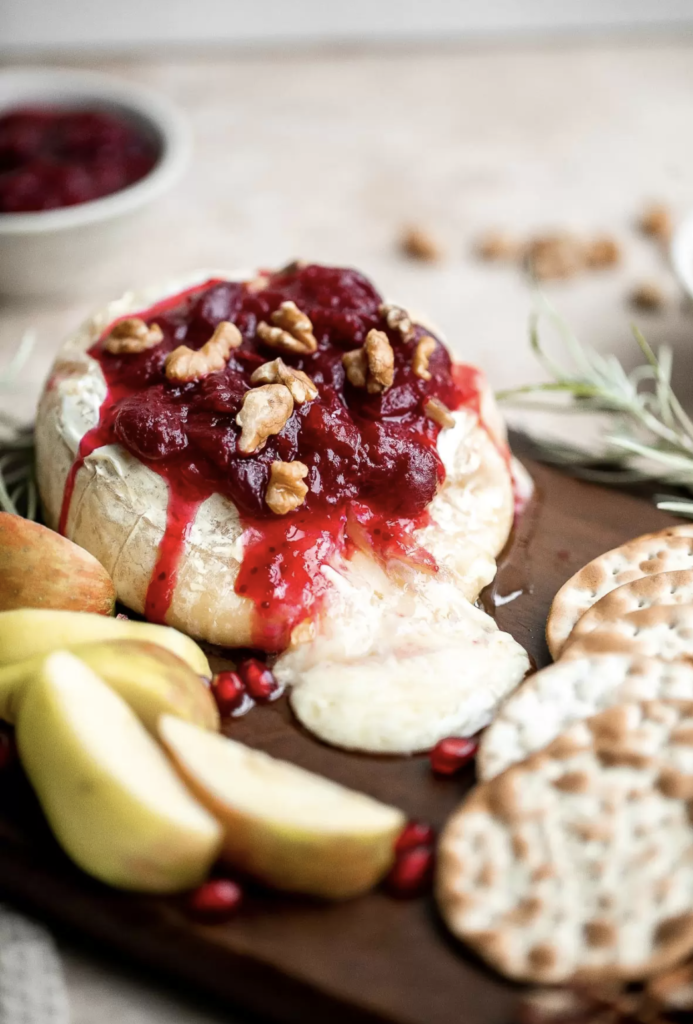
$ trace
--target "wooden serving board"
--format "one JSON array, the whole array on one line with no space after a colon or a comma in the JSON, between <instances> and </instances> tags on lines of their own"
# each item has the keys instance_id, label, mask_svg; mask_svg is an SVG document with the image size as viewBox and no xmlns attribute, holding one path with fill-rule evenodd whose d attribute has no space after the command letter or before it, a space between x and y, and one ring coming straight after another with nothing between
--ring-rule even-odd
<instances>
[{"instance_id":1,"label":"wooden serving board","mask_svg":"<svg viewBox=\"0 0 693 1024\"><path fill-rule=\"evenodd\" d=\"M506 1024L513 1019L518 990L492 974L447 935L438 918L432 898L399 902L378 891L343 905L325 905L262 891L250 892L242 914L227 925L211 927L194 923L185 914L181 898L147 898L113 891L81 874L61 853L47 829L28 786L18 769L11 769L0 788L0 895L46 918L67 925L145 965L190 983L230 1003L280 1022L395 1022L401 1024ZM485 603L488 609L495 605L499 624L525 646L539 667L549 661L543 633L547 611L555 591L574 571L596 555L639 534L670 525L677 520L656 510L646 499L583 483L527 461L537 486L537 499L524 515ZM229 735L403 808L408 815L440 827L474 781L471 768L463 778L439 780L431 775L427 757L381 758L348 754L320 744L292 721L285 699L230 723ZM502 603L502 599L520 590L516 599Z\"/></svg>"}]
</instances>

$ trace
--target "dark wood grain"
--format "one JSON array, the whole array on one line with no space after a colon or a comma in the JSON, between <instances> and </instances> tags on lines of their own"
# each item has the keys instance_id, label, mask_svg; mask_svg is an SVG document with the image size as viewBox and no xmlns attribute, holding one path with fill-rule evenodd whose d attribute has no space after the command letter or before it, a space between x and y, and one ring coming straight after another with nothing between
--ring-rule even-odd
<instances>
[{"instance_id":1,"label":"dark wood grain","mask_svg":"<svg viewBox=\"0 0 693 1024\"><path fill-rule=\"evenodd\" d=\"M205 927L188 920L180 900L148 898L111 891L78 872L59 851L43 822L27 784L16 769L4 777L0 793L0 890L3 896L47 918L64 923L146 965L186 981L230 1002L286 1024L315 1021L414 1024L506 1024L512 1017L518 991L491 974L446 935L430 899L399 903L378 891L347 904L329 906L252 890L242 914L227 926ZM497 622L527 648L538 667L549 661L543 634L546 614L555 591L578 568L599 553L634 536L676 522L643 499L579 482L537 464L528 464L538 486L538 498L525 515L503 560L496 582L483 599L488 609L519 590L517 598L496 607ZM440 826L472 783L472 771L461 779L441 781L431 775L426 757L380 758L353 755L321 745L294 724L284 700L230 724L232 736L403 808L407 814Z\"/></svg>"}]
</instances>

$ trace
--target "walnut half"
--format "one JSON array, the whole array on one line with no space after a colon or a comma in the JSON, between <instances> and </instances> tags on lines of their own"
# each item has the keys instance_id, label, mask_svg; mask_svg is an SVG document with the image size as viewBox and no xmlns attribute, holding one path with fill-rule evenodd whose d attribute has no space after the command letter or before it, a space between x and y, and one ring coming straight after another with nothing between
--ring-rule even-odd
<instances>
[{"instance_id":1,"label":"walnut half","mask_svg":"<svg viewBox=\"0 0 693 1024\"><path fill-rule=\"evenodd\" d=\"M415 375L426 381L430 381L432 376L429 367L429 360L436 347L436 342L434 338L428 335L424 335L418 342L413 357L412 364L412 368Z\"/></svg>"},{"instance_id":2,"label":"walnut half","mask_svg":"<svg viewBox=\"0 0 693 1024\"><path fill-rule=\"evenodd\" d=\"M387 336L384 332L373 329L368 334L363 347L344 354L342 360L348 381L355 387L366 387L368 393L375 394L383 392L392 385L394 377L394 352Z\"/></svg>"},{"instance_id":3,"label":"walnut half","mask_svg":"<svg viewBox=\"0 0 693 1024\"><path fill-rule=\"evenodd\" d=\"M424 412L426 416L440 425L443 429L453 427L455 423L454 417L446 405L436 397L429 397L424 404Z\"/></svg>"},{"instance_id":4,"label":"walnut half","mask_svg":"<svg viewBox=\"0 0 693 1024\"><path fill-rule=\"evenodd\" d=\"M261 340L271 347L288 352L293 352L301 354L309 354L317 351L317 340L313 334L313 325L308 316L299 309L293 301L286 301L281 303L280 307L271 314L272 326L261 320L257 327L257 333Z\"/></svg>"},{"instance_id":5,"label":"walnut half","mask_svg":"<svg viewBox=\"0 0 693 1024\"><path fill-rule=\"evenodd\" d=\"M269 508L277 515L284 515L300 506L303 502L308 492L308 487L303 481L309 472L307 466L299 461L286 462L274 461L271 466L270 479L265 497L265 501Z\"/></svg>"},{"instance_id":6,"label":"walnut half","mask_svg":"<svg viewBox=\"0 0 693 1024\"><path fill-rule=\"evenodd\" d=\"M105 343L104 347L109 353L117 355L126 354L137 354L159 345L163 339L163 333L159 325L155 323L148 325L141 318L133 317L120 320L112 329Z\"/></svg>"},{"instance_id":7,"label":"walnut half","mask_svg":"<svg viewBox=\"0 0 693 1024\"><path fill-rule=\"evenodd\" d=\"M287 366L279 356L274 360L266 363L256 369L251 376L251 382L255 384L270 384L279 383L288 388L295 403L299 405L314 400L318 395L318 390L309 376L302 371Z\"/></svg>"},{"instance_id":8,"label":"walnut half","mask_svg":"<svg viewBox=\"0 0 693 1024\"><path fill-rule=\"evenodd\" d=\"M180 346L170 353L165 362L165 374L170 381L187 382L196 380L223 369L227 364L231 351L241 345L243 340L239 330L235 325L227 321L222 321L217 326L212 337L198 350L193 350L186 346Z\"/></svg>"},{"instance_id":9,"label":"walnut half","mask_svg":"<svg viewBox=\"0 0 693 1024\"><path fill-rule=\"evenodd\" d=\"M378 312L386 321L388 328L398 331L404 340L408 340L413 335L413 325L410 317L407 311L401 307L393 304L384 303L380 305Z\"/></svg>"},{"instance_id":10,"label":"walnut half","mask_svg":"<svg viewBox=\"0 0 693 1024\"><path fill-rule=\"evenodd\" d=\"M250 454L264 447L268 437L279 433L283 428L293 413L294 401L288 388L282 384L269 384L246 391L241 409L236 417L236 422L242 429L238 447L243 454Z\"/></svg>"}]
</instances>

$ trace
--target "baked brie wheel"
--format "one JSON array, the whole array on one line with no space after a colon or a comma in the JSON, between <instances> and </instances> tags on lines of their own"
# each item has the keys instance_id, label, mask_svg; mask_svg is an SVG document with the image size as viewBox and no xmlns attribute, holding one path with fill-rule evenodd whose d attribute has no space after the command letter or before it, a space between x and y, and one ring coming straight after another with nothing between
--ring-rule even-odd
<instances>
[{"instance_id":1,"label":"baked brie wheel","mask_svg":"<svg viewBox=\"0 0 693 1024\"><path fill-rule=\"evenodd\" d=\"M471 603L491 580L514 521L515 489L503 424L480 371L453 363L437 332L380 296L368 280L355 271L298 263L273 273L205 273L124 296L104 307L64 343L40 401L36 430L38 481L48 523L93 554L112 575L120 601L136 612L223 647L255 647L279 655L274 671L292 688L292 706L305 725L330 742L361 749L398 751L424 749L444 735L468 735L488 723L499 701L521 680L529 665L524 651ZM354 714L371 692L371 717ZM407 726L398 726L395 707L407 705Z\"/></svg>"}]
</instances>

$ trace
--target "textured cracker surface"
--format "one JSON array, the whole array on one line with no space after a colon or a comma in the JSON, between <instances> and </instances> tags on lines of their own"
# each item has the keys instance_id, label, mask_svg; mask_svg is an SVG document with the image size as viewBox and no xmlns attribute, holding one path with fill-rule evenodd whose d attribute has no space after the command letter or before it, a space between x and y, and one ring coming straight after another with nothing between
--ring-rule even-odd
<instances>
[{"instance_id":1,"label":"textured cracker surface","mask_svg":"<svg viewBox=\"0 0 693 1024\"><path fill-rule=\"evenodd\" d=\"M561 660L565 660L603 653L619 653L645 657L654 657L670 661L693 658L693 605L654 605L623 615L615 622L606 622L577 639L568 643L561 656Z\"/></svg>"},{"instance_id":2,"label":"textured cracker surface","mask_svg":"<svg viewBox=\"0 0 693 1024\"><path fill-rule=\"evenodd\" d=\"M651 702L618 705L571 727L546 749L476 788L449 821L440 840L436 886L439 905L450 930L502 973L518 980L551 983L601 978L625 979L646 977L675 963L693 950L693 702Z\"/></svg>"},{"instance_id":3,"label":"textured cracker surface","mask_svg":"<svg viewBox=\"0 0 693 1024\"><path fill-rule=\"evenodd\" d=\"M495 718L482 737L476 761L478 777L484 781L494 777L507 768L548 745L573 723L590 717L618 703L659 699L676 699L693 700L693 665L622 655L597 655L558 662L532 675L504 702Z\"/></svg>"},{"instance_id":4,"label":"textured cracker surface","mask_svg":"<svg viewBox=\"0 0 693 1024\"><path fill-rule=\"evenodd\" d=\"M616 588L640 578L674 570L693 569L693 525L686 524L642 536L603 554L589 563L564 584L553 600L547 625L547 641L552 656L557 659L577 622L593 605Z\"/></svg>"},{"instance_id":5,"label":"textured cracker surface","mask_svg":"<svg viewBox=\"0 0 693 1024\"><path fill-rule=\"evenodd\" d=\"M618 587L602 598L579 619L566 642L566 646L589 633L596 628L600 628L607 624L616 622L626 614L646 608L663 605L684 605L693 603L693 570L683 569L644 577Z\"/></svg>"}]
</instances>

